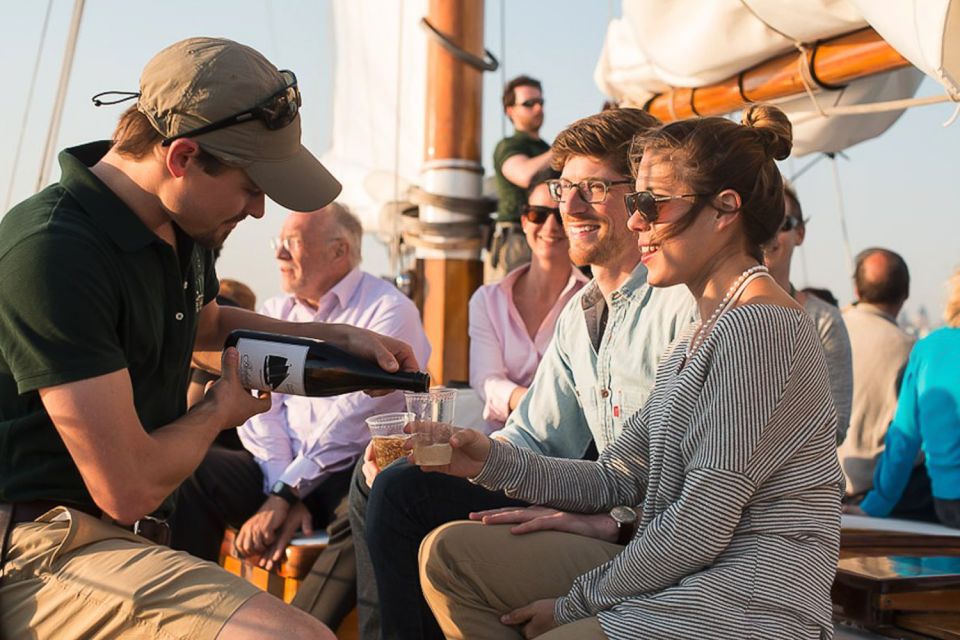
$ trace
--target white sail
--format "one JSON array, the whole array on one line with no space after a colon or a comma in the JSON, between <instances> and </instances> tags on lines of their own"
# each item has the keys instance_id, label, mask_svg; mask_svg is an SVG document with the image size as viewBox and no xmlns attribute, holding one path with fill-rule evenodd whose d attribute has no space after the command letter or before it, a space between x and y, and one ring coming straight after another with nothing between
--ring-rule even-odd
<instances>
[{"instance_id":1,"label":"white sail","mask_svg":"<svg viewBox=\"0 0 960 640\"><path fill-rule=\"evenodd\" d=\"M332 145L321 161L341 180L344 187L340 201L346 204L361 218L365 229L392 235L393 229L380 229L380 211L382 203L393 200L398 187L402 199L408 186L417 181L423 157L426 86L426 36L417 23L427 14L427 0L336 0L333 6L336 53Z\"/></svg>"}]
</instances>

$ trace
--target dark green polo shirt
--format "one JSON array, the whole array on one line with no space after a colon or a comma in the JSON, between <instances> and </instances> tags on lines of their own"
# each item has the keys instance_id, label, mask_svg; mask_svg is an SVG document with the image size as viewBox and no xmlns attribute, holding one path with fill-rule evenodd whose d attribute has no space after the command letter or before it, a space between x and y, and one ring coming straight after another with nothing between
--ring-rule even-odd
<instances>
[{"instance_id":1,"label":"dark green polo shirt","mask_svg":"<svg viewBox=\"0 0 960 640\"><path fill-rule=\"evenodd\" d=\"M210 251L200 248L177 227L177 251L149 230L131 210L89 170L109 149L109 143L100 141L61 152L62 179L15 207L0 222L0 501L54 500L93 505L79 472L40 401L38 389L91 378L124 369L129 371L137 414L148 432L176 420L186 412L185 396L199 312L217 293L218 285Z\"/></svg>"},{"instance_id":2,"label":"dark green polo shirt","mask_svg":"<svg viewBox=\"0 0 960 640\"><path fill-rule=\"evenodd\" d=\"M526 202L525 189L517 186L505 178L502 174L502 166L507 159L515 155L522 155L533 157L543 154L550 149L550 145L541 139L535 138L524 132L517 131L513 136L502 139L497 145L494 152L494 161L495 179L499 200L498 204L497 221L519 222L521 206Z\"/></svg>"}]
</instances>

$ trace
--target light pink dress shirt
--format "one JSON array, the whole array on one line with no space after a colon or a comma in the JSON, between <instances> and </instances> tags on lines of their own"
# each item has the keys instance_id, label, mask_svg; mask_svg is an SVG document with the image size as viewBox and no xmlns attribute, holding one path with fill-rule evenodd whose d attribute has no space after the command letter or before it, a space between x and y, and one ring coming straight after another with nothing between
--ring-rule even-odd
<instances>
[{"instance_id":1,"label":"light pink dress shirt","mask_svg":"<svg viewBox=\"0 0 960 640\"><path fill-rule=\"evenodd\" d=\"M538 365L553 335L556 322L560 312L573 295L589 281L578 269L573 267L567 284L541 324L532 340L513 301L513 287L518 278L529 269L528 264L511 271L501 282L483 286L474 293L469 304L470 366L470 384L484 402L483 417L486 421L488 433L502 428L509 414L509 398L517 386L528 387L532 382Z\"/></svg>"},{"instance_id":2,"label":"light pink dress shirt","mask_svg":"<svg viewBox=\"0 0 960 640\"><path fill-rule=\"evenodd\" d=\"M306 495L331 473L350 467L371 439L364 419L378 413L404 410L404 401L400 391L374 399L361 391L327 398L311 398L274 393L270 410L251 419L237 430L245 448L252 453L263 473L265 493L278 480L299 488L301 495ZM410 344L421 367L425 367L431 351L416 306L392 285L373 275L354 269L320 299L316 310L289 296L280 296L266 301L261 310L264 315L294 322L320 322L349 324L401 339Z\"/></svg>"}]
</instances>

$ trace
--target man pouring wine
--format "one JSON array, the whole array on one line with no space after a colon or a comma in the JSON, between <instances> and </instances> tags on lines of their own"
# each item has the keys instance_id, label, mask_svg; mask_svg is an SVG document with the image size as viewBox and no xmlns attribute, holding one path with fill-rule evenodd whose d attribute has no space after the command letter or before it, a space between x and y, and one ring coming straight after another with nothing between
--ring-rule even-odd
<instances>
[{"instance_id":1,"label":"man pouring wine","mask_svg":"<svg viewBox=\"0 0 960 640\"><path fill-rule=\"evenodd\" d=\"M264 194L283 206L308 211L324 207L336 197L341 186L300 143L300 94L294 73L279 70L256 51L227 39L192 38L163 49L144 67L135 104L122 115L111 141L95 142L61 152L61 180L13 208L0 223L0 543L0 602L0 637L71 638L81 637L334 638L326 626L212 565L143 538L164 533L174 490L198 467L216 435L270 408L270 398L253 396L239 384L236 349L225 351L221 377L187 413L186 394L192 350L219 350L228 332L240 328L321 338L392 370L418 368L413 349L399 340L340 324L292 323L216 304L218 284L211 251L245 218L264 216Z\"/></svg>"}]
</instances>

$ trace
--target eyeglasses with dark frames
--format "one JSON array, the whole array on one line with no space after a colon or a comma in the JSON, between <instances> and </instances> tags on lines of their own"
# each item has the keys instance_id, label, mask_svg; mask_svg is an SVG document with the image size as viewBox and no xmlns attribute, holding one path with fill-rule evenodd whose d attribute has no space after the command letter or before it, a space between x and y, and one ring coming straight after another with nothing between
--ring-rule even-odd
<instances>
[{"instance_id":1,"label":"eyeglasses with dark frames","mask_svg":"<svg viewBox=\"0 0 960 640\"><path fill-rule=\"evenodd\" d=\"M562 225L562 219L559 208L555 207L549 207L537 205L526 205L523 210L523 215L525 219L534 224L545 224L551 215L555 216L558 223Z\"/></svg>"},{"instance_id":2,"label":"eyeglasses with dark frames","mask_svg":"<svg viewBox=\"0 0 960 640\"><path fill-rule=\"evenodd\" d=\"M514 106L522 106L529 109L537 105L542 106L544 105L544 99L541 97L537 98L531 98L519 103L514 103Z\"/></svg>"},{"instance_id":3,"label":"eyeglasses with dark frames","mask_svg":"<svg viewBox=\"0 0 960 640\"><path fill-rule=\"evenodd\" d=\"M281 75L286 79L286 85L257 105L248 109L190 131L185 132L163 139L162 145L167 146L177 139L189 137L194 137L254 120L260 120L268 130L276 130L286 127L295 120L302 102L295 74L289 70L280 70Z\"/></svg>"},{"instance_id":4,"label":"eyeglasses with dark frames","mask_svg":"<svg viewBox=\"0 0 960 640\"><path fill-rule=\"evenodd\" d=\"M691 198L704 197L710 194L698 194L660 195L648 190L645 190L628 193L624 195L624 203L629 214L638 213L648 225L657 221L659 215L660 205L673 200Z\"/></svg>"},{"instance_id":5,"label":"eyeglasses with dark frames","mask_svg":"<svg viewBox=\"0 0 960 640\"><path fill-rule=\"evenodd\" d=\"M615 181L599 178L589 178L576 183L563 179L554 179L546 182L553 200L557 202L565 202L564 198L566 194L575 189L583 201L590 204L596 204L604 202L612 185L633 184L633 179L613 180Z\"/></svg>"}]
</instances>

